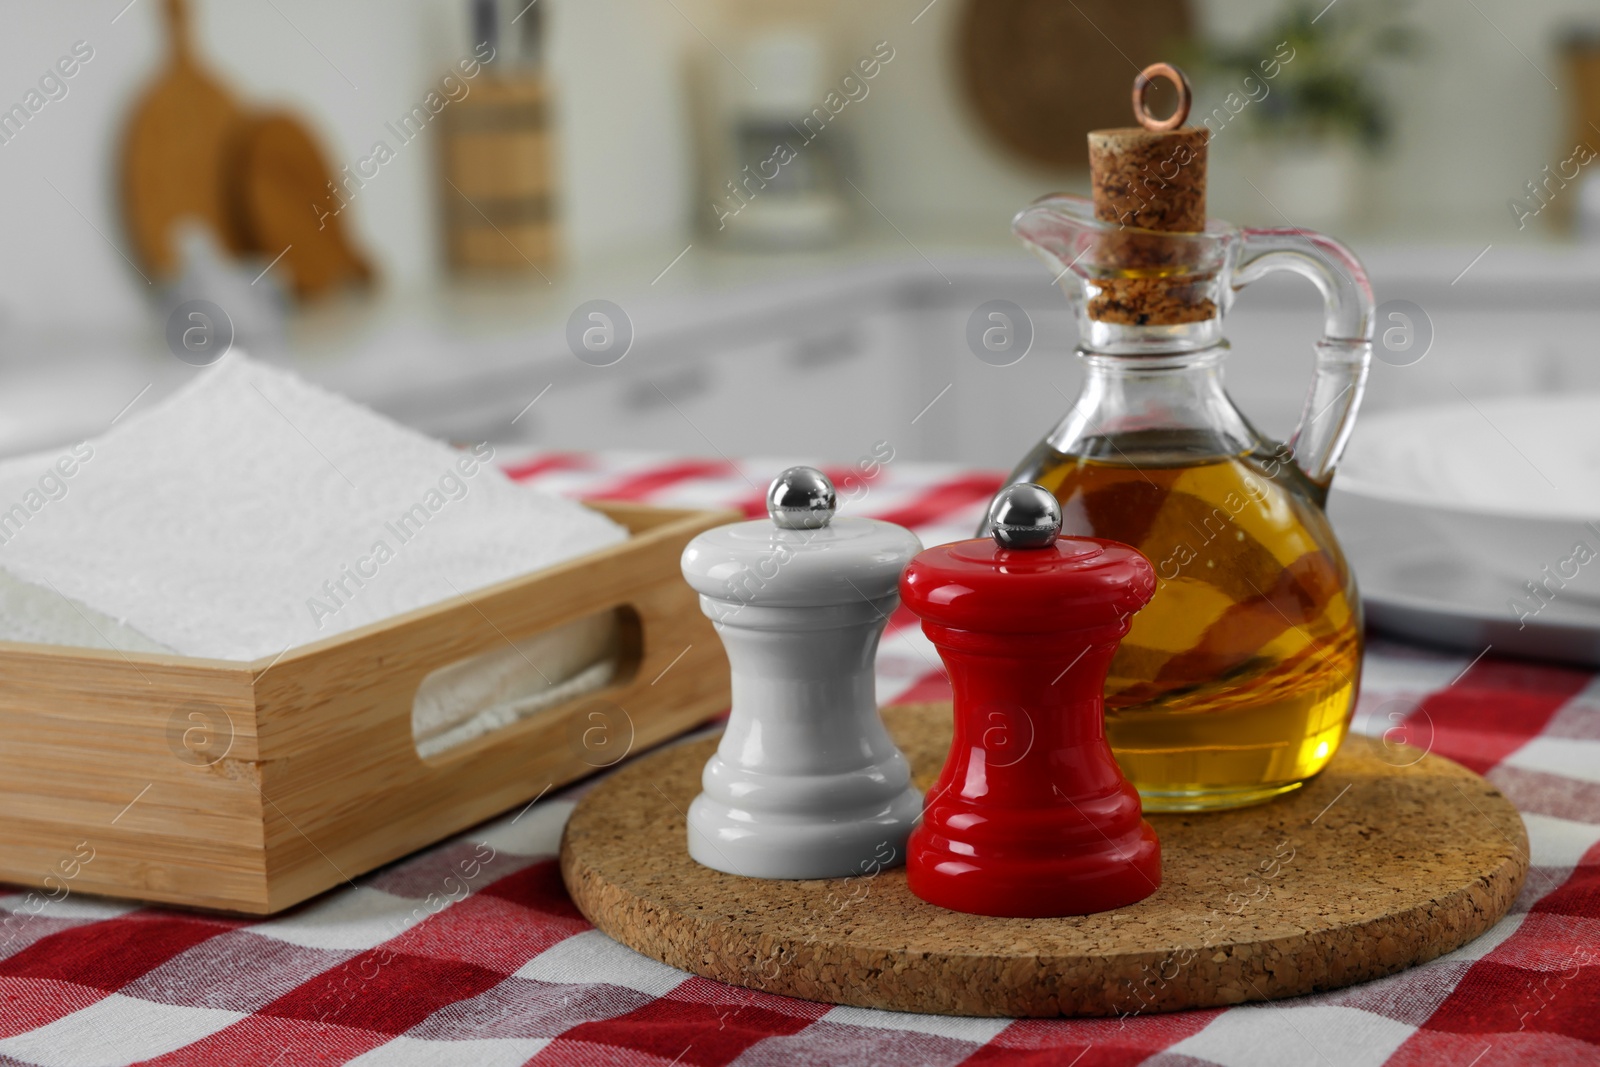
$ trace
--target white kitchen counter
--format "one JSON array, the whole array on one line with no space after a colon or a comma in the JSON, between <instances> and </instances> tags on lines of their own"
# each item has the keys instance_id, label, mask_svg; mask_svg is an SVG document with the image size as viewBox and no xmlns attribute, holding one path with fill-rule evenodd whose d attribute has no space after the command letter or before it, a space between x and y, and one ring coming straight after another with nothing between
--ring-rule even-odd
<instances>
[{"instance_id":1,"label":"white kitchen counter","mask_svg":"<svg viewBox=\"0 0 1600 1067\"><path fill-rule=\"evenodd\" d=\"M847 462L886 439L908 457L1008 466L1069 408L1078 381L1071 316L1043 265L1013 243L909 242L890 232L823 252L783 255L739 253L706 246L653 248L538 280L450 285L347 299L298 314L287 325L284 347L268 353L312 378L436 435L559 448L635 447L707 454L791 453ZM1436 332L1433 350L1414 367L1376 365L1367 400L1375 409L1483 395L1600 388L1600 363L1590 354L1600 331L1600 249L1576 246L1359 246L1380 301L1404 297L1427 310ZM0 452L13 453L101 432L133 397L144 407L195 373L167 353L156 323L123 338L5 338L0 396ZM1269 433L1285 433L1298 410L1319 320L1315 290L1299 279L1275 277L1242 295L1229 324L1236 350L1229 383L1241 406ZM965 321L979 302L1012 299L1033 317L1037 338L1030 356L1010 368L983 365L965 348ZM578 304L597 297L622 305L637 331L631 353L614 367L589 367L572 356L565 339L566 318Z\"/></svg>"}]
</instances>

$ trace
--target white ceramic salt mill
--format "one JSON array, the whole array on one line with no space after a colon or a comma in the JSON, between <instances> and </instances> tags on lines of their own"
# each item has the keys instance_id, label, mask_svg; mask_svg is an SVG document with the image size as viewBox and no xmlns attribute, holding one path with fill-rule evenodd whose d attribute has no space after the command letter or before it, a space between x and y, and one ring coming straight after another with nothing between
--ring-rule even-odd
<instances>
[{"instance_id":1,"label":"white ceramic salt mill","mask_svg":"<svg viewBox=\"0 0 1600 1067\"><path fill-rule=\"evenodd\" d=\"M882 631L898 600L899 575L922 547L914 534L898 525L866 518L834 516L836 500L833 484L813 467L792 467L771 483L767 501L770 518L722 526L697 536L682 553L682 569L724 644L732 671L732 708L725 735L703 772L702 789L688 811L688 847L691 857L708 867L745 877L805 879L869 874L904 862L906 839L921 811L921 793L911 785L909 764L887 734L876 705L874 661Z\"/></svg>"}]
</instances>

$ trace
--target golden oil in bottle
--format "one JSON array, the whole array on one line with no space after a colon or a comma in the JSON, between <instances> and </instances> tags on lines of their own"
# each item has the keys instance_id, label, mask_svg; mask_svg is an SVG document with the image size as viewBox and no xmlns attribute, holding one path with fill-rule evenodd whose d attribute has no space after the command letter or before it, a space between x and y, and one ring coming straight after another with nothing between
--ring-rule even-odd
<instances>
[{"instance_id":1,"label":"golden oil in bottle","mask_svg":"<svg viewBox=\"0 0 1600 1067\"><path fill-rule=\"evenodd\" d=\"M1112 663L1106 693L1107 731L1117 759L1151 811L1208 810L1257 802L1294 788L1326 766L1346 734L1359 679L1363 632L1354 582L1321 509L1322 494L1284 454L1205 455L1205 442L1185 439L1180 430L1080 440L1083 455L1066 455L1043 443L1012 478L1037 482L1053 491L1063 507L1063 533L1115 539L1138 547L1157 569L1155 598L1138 614Z\"/></svg>"}]
</instances>

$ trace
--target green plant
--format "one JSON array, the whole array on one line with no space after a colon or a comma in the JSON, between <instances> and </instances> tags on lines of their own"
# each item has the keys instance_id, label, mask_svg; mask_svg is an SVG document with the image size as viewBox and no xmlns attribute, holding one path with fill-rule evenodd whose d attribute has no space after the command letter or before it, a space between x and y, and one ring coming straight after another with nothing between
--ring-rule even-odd
<instances>
[{"instance_id":1,"label":"green plant","mask_svg":"<svg viewBox=\"0 0 1600 1067\"><path fill-rule=\"evenodd\" d=\"M1411 23L1407 0L1320 0L1294 0L1260 30L1242 41L1226 43L1199 41L1186 48L1186 60L1199 78L1251 100L1243 115L1248 125L1260 135L1288 139L1350 138L1375 151L1386 143L1392 131L1392 102L1381 84L1384 64L1417 53L1422 37ZM1277 56L1276 74L1268 79L1265 61Z\"/></svg>"}]
</instances>

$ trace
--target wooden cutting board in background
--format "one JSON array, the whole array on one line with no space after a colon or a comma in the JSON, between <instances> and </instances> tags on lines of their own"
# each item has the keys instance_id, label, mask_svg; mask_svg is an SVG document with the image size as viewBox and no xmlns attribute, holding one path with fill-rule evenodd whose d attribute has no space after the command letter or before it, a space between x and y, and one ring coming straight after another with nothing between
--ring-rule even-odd
<instances>
[{"instance_id":1,"label":"wooden cutting board in background","mask_svg":"<svg viewBox=\"0 0 1600 1067\"><path fill-rule=\"evenodd\" d=\"M1600 146L1600 27L1570 30L1559 45L1563 69L1563 95L1566 103L1568 130L1567 138L1556 145L1554 159L1566 160L1575 157L1577 145ZM1570 232L1575 224L1581 222L1586 228L1595 225L1595 219L1580 220L1580 196L1562 196L1555 198L1549 220L1539 218L1539 222L1550 221L1560 231ZM1563 163L1561 169L1570 168L1572 164Z\"/></svg>"},{"instance_id":2,"label":"wooden cutting board in background","mask_svg":"<svg viewBox=\"0 0 1600 1067\"><path fill-rule=\"evenodd\" d=\"M169 52L165 64L133 106L123 144L121 194L123 214L136 259L154 276L171 277L179 268L175 223L184 218L196 218L211 228L223 248L237 255L248 249L229 208L222 179L226 146L244 112L231 93L196 61L186 0L165 0L165 18Z\"/></svg>"},{"instance_id":3,"label":"wooden cutting board in background","mask_svg":"<svg viewBox=\"0 0 1600 1067\"><path fill-rule=\"evenodd\" d=\"M175 240L178 221L193 218L209 228L227 252L277 261L295 295L303 299L317 298L350 282L369 282L373 269L347 236L346 220L329 210L342 203L329 192L333 175L307 126L297 117L282 110L253 110L239 103L222 83L200 65L195 53L188 0L165 0L165 20L170 49L166 64L134 104L123 145L121 194L123 214L136 257L150 276L169 280L182 269Z\"/></svg>"},{"instance_id":4,"label":"wooden cutting board in background","mask_svg":"<svg viewBox=\"0 0 1600 1067\"><path fill-rule=\"evenodd\" d=\"M227 186L240 226L249 244L270 260L282 254L279 263L300 298L312 298L351 282L365 283L371 280L373 271L365 257L352 246L340 219L343 201L330 192L334 176L307 128L294 116L282 111L263 111L243 119L231 144Z\"/></svg>"},{"instance_id":5,"label":"wooden cutting board in background","mask_svg":"<svg viewBox=\"0 0 1600 1067\"><path fill-rule=\"evenodd\" d=\"M1087 168L1086 134L1091 130L1133 125L1129 93L1136 73L1152 62L1173 60L1174 46L1188 38L1192 24L1187 0L969 0L958 22L958 60L964 91L984 128L1007 149L1024 160L1056 170ZM1154 90L1149 105L1157 115L1171 105Z\"/></svg>"}]
</instances>

